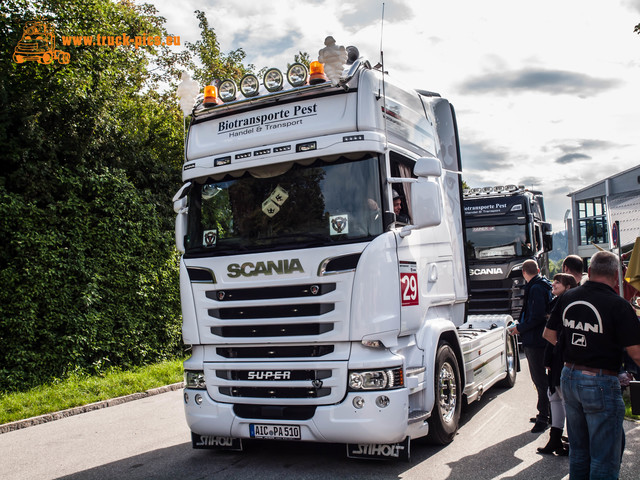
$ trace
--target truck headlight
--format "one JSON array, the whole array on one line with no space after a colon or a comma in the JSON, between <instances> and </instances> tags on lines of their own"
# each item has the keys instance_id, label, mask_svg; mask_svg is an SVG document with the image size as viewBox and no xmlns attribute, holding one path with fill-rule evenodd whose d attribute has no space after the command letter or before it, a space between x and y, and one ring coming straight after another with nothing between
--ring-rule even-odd
<instances>
[{"instance_id":1,"label":"truck headlight","mask_svg":"<svg viewBox=\"0 0 640 480\"><path fill-rule=\"evenodd\" d=\"M206 385L204 373L203 371L191 371L187 370L184 375L185 379L185 388L198 389L206 389Z\"/></svg>"},{"instance_id":2,"label":"truck headlight","mask_svg":"<svg viewBox=\"0 0 640 480\"><path fill-rule=\"evenodd\" d=\"M353 391L372 390L377 390L396 389L404 386L404 382L402 368L401 368L361 371L350 371L348 380L349 384L349 389Z\"/></svg>"}]
</instances>

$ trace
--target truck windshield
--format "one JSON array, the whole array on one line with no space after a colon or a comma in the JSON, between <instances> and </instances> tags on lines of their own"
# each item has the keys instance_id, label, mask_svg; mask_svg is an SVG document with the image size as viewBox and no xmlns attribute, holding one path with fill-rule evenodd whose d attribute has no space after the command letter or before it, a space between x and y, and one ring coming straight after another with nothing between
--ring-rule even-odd
<instances>
[{"instance_id":1,"label":"truck windshield","mask_svg":"<svg viewBox=\"0 0 640 480\"><path fill-rule=\"evenodd\" d=\"M495 226L488 226L470 227L466 228L466 245L468 258L478 260L495 258L520 256L525 257L532 255L531 241L529 232L526 225L499 225Z\"/></svg>"},{"instance_id":2,"label":"truck windshield","mask_svg":"<svg viewBox=\"0 0 640 480\"><path fill-rule=\"evenodd\" d=\"M193 185L189 194L188 231L185 241L186 253L213 255L281 248L301 248L365 240L381 234L383 230L379 159L378 154L368 154L354 160L343 157L330 161L320 159L267 166L227 175L219 179L209 178Z\"/></svg>"}]
</instances>

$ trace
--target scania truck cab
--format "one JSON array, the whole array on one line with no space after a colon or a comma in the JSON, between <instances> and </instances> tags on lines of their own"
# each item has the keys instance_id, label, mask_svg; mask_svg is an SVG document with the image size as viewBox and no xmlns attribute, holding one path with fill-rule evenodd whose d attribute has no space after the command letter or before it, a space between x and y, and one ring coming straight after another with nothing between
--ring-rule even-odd
<instances>
[{"instance_id":1,"label":"scania truck cab","mask_svg":"<svg viewBox=\"0 0 640 480\"><path fill-rule=\"evenodd\" d=\"M464 199L466 246L470 280L469 285L470 291L469 314L494 314L507 313L517 320L522 309L525 282L521 270L523 262L528 259L536 260L543 275L549 276L548 253L552 248L552 233L551 224L546 222L543 197L542 192L528 189L522 186L508 185L468 189L464 193Z\"/></svg>"},{"instance_id":2,"label":"scania truck cab","mask_svg":"<svg viewBox=\"0 0 640 480\"><path fill-rule=\"evenodd\" d=\"M191 357L185 361L184 406L194 448L242 448L243 439L288 440L347 444L348 456L371 458L408 458L410 440L428 435L440 445L454 440L463 402L475 401L495 382L511 387L516 379L515 346L505 330L512 317L504 315L466 317L467 284L462 225L461 167L454 111L448 101L433 93L405 88L361 58L346 66L339 80L310 84L303 66L295 63L287 74L293 87L275 86L285 75L267 72L263 90L256 77L245 77L239 86L245 97L236 99L234 82L222 82L218 91L226 99L212 98L194 108L188 129L182 187L174 198L177 248L181 251L180 278L184 343L191 346ZM400 197L402 214L410 223L398 222L393 207L393 196Z\"/></svg>"}]
</instances>

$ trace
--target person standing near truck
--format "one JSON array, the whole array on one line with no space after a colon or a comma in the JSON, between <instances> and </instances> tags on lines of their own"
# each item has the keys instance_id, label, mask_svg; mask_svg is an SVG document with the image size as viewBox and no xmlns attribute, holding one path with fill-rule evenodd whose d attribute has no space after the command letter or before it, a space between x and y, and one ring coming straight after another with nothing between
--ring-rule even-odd
<instances>
[{"instance_id":1,"label":"person standing near truck","mask_svg":"<svg viewBox=\"0 0 640 480\"><path fill-rule=\"evenodd\" d=\"M575 279L578 285L584 284L588 280L587 275L584 271L584 266L582 258L577 255L569 255L563 260L562 267L562 273L566 273L572 275Z\"/></svg>"},{"instance_id":2,"label":"person standing near truck","mask_svg":"<svg viewBox=\"0 0 640 480\"><path fill-rule=\"evenodd\" d=\"M592 255L589 270L589 279L584 285L566 292L559 300L550 317L543 334L545 338L553 344L557 342L559 331L563 337L562 346L564 362L561 378L561 389L564 398L570 447L570 476L571 480L593 478L618 479L624 443L623 421L625 410L618 374L622 361L624 349L636 363L640 362L640 323L631 305L616 293L619 262L617 256L611 252L601 251Z\"/></svg>"},{"instance_id":3,"label":"person standing near truck","mask_svg":"<svg viewBox=\"0 0 640 480\"><path fill-rule=\"evenodd\" d=\"M518 325L510 328L510 335L519 334L527 360L531 377L537 391L537 412L531 433L541 433L547 429L550 416L550 404L547 392L547 379L544 359L546 342L542 335L546 322L546 317L551 297L551 284L548 279L540 275L538 265L534 259L524 261L522 268L522 273L526 283L524 290L523 308Z\"/></svg>"},{"instance_id":4,"label":"person standing near truck","mask_svg":"<svg viewBox=\"0 0 640 480\"><path fill-rule=\"evenodd\" d=\"M560 378L563 367L562 348L561 341L553 345L549 342L545 348L545 366L547 370L549 389L548 394L549 394L551 417L551 426L549 440L545 446L537 449L538 452L547 454L568 455L568 450L564 445L562 441L562 434L565 422L565 414L564 403L560 387ZM573 275L565 273L558 273L553 277L552 288L552 292L553 298L549 306L549 311L552 311L561 296L567 291L572 288L576 288L577 284Z\"/></svg>"}]
</instances>

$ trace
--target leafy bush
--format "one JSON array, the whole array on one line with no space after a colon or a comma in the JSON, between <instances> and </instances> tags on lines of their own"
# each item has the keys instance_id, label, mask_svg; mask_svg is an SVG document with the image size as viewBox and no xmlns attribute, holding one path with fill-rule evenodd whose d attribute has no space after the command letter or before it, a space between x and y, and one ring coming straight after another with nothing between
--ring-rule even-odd
<instances>
[{"instance_id":1,"label":"leafy bush","mask_svg":"<svg viewBox=\"0 0 640 480\"><path fill-rule=\"evenodd\" d=\"M21 390L56 377L63 377L75 370L98 371L111 366L129 367L174 357L181 352L177 256L172 246L172 234L160 228L159 216L140 191L129 182L122 171L103 170L99 172L87 171L82 177L66 172L58 178L68 193L66 198L41 207L10 194L0 186L0 238L5 247L0 258L0 341L3 347L0 351L0 390Z\"/></svg>"},{"instance_id":2,"label":"leafy bush","mask_svg":"<svg viewBox=\"0 0 640 480\"><path fill-rule=\"evenodd\" d=\"M16 63L11 57L27 21L40 19L54 24L58 41L62 35L124 34L166 36L162 20L150 5L108 0L7 0L0 3L0 123L0 328L0 391L22 390L75 371L103 371L112 366L126 368L177 356L181 351L177 256L173 243L173 214L170 199L179 186L183 151L183 121L174 95L157 93L157 84L175 79L178 57L164 47L128 48L124 47L64 46L71 59L68 64Z\"/></svg>"}]
</instances>

